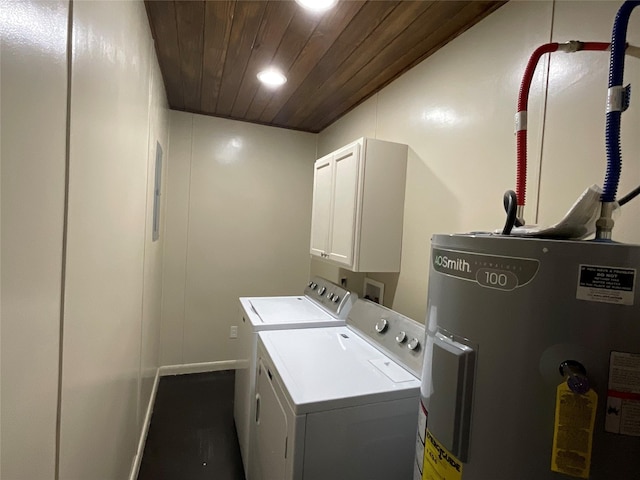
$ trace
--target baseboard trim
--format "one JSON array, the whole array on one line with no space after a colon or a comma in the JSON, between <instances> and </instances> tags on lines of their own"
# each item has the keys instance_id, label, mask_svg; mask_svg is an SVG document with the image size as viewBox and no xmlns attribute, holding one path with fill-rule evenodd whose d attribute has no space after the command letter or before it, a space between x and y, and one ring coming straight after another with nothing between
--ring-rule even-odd
<instances>
[{"instance_id":1,"label":"baseboard trim","mask_svg":"<svg viewBox=\"0 0 640 480\"><path fill-rule=\"evenodd\" d=\"M238 368L241 362L237 360L229 360L225 361L208 362L164 366L159 367L159 376L177 375L210 372L224 370L234 370Z\"/></svg>"},{"instance_id":2,"label":"baseboard trim","mask_svg":"<svg viewBox=\"0 0 640 480\"><path fill-rule=\"evenodd\" d=\"M129 480L135 480L137 479L145 446L147 436L150 424L152 414L158 387L160 374L159 373L159 369L157 369L155 375L154 382L147 407L146 413L137 448L129 478Z\"/></svg>"}]
</instances>

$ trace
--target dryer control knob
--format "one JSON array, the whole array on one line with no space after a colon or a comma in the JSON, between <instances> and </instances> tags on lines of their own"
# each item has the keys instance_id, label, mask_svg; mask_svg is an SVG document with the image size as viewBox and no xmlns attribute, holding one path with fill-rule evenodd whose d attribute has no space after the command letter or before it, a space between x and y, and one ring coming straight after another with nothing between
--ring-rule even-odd
<instances>
[{"instance_id":1,"label":"dryer control knob","mask_svg":"<svg viewBox=\"0 0 640 480\"><path fill-rule=\"evenodd\" d=\"M318 292L318 294L322 296L325 292L326 291L326 287L321 287L321 288Z\"/></svg>"},{"instance_id":2,"label":"dryer control knob","mask_svg":"<svg viewBox=\"0 0 640 480\"><path fill-rule=\"evenodd\" d=\"M341 298L337 295L334 295L333 300L334 303L338 303L340 299Z\"/></svg>"},{"instance_id":3,"label":"dryer control knob","mask_svg":"<svg viewBox=\"0 0 640 480\"><path fill-rule=\"evenodd\" d=\"M400 332L399 332L395 339L396 339L397 343L402 344L407 338L406 332L402 331Z\"/></svg>"},{"instance_id":4,"label":"dryer control knob","mask_svg":"<svg viewBox=\"0 0 640 480\"><path fill-rule=\"evenodd\" d=\"M375 326L375 330L379 333L384 333L386 330L388 326L388 321L385 319L381 318L377 323Z\"/></svg>"},{"instance_id":5,"label":"dryer control knob","mask_svg":"<svg viewBox=\"0 0 640 480\"><path fill-rule=\"evenodd\" d=\"M420 344L419 340L415 338L413 338L408 342L407 347L408 348L411 350L415 351L419 350Z\"/></svg>"},{"instance_id":6,"label":"dryer control knob","mask_svg":"<svg viewBox=\"0 0 640 480\"><path fill-rule=\"evenodd\" d=\"M315 290L317 288L317 284L315 282L310 285L310 286L312 290Z\"/></svg>"},{"instance_id":7,"label":"dryer control knob","mask_svg":"<svg viewBox=\"0 0 640 480\"><path fill-rule=\"evenodd\" d=\"M327 295L327 296L329 300L332 300L334 296L334 295L332 292Z\"/></svg>"}]
</instances>

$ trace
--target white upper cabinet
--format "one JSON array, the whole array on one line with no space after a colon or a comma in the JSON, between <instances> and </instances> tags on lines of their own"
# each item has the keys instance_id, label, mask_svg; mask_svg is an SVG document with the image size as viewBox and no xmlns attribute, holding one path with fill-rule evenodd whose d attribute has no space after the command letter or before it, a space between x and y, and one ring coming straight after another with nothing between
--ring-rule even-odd
<instances>
[{"instance_id":1,"label":"white upper cabinet","mask_svg":"<svg viewBox=\"0 0 640 480\"><path fill-rule=\"evenodd\" d=\"M311 247L311 253L314 255L323 256L325 251L329 233L329 228L331 212L331 194L333 175L333 170L332 153L316 161L314 168L314 182L312 212Z\"/></svg>"},{"instance_id":2,"label":"white upper cabinet","mask_svg":"<svg viewBox=\"0 0 640 480\"><path fill-rule=\"evenodd\" d=\"M407 157L408 146L369 138L362 138L315 161L310 254L352 271L375 272L400 272L400 267Z\"/></svg>"},{"instance_id":3,"label":"white upper cabinet","mask_svg":"<svg viewBox=\"0 0 640 480\"><path fill-rule=\"evenodd\" d=\"M360 155L360 144L355 144L344 148L335 153L332 160L333 178L332 197L333 203L329 225L329 240L326 252L329 259L349 267L353 266L354 244L356 233L356 220L358 200Z\"/></svg>"}]
</instances>

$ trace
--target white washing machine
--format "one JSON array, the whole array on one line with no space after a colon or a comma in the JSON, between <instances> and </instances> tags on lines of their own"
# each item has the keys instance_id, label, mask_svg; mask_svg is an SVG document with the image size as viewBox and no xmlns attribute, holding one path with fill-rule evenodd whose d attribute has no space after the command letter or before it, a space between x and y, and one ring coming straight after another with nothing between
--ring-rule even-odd
<instances>
[{"instance_id":1,"label":"white washing machine","mask_svg":"<svg viewBox=\"0 0 640 480\"><path fill-rule=\"evenodd\" d=\"M375 303L359 299L351 309L345 326L298 330L267 331L259 332L255 427L249 471L252 480L412 480L413 471L420 379L423 355L421 342L424 337L423 325Z\"/></svg>"},{"instance_id":2,"label":"white washing machine","mask_svg":"<svg viewBox=\"0 0 640 480\"><path fill-rule=\"evenodd\" d=\"M238 333L238 355L239 365L235 378L234 417L246 478L250 478L251 439L253 422L249 421L255 417L255 392L257 337L259 331L270 330L321 327L332 325L344 325L347 315L357 296L347 290L320 277L314 277L307 285L302 296L267 297L240 297L240 317Z\"/></svg>"}]
</instances>

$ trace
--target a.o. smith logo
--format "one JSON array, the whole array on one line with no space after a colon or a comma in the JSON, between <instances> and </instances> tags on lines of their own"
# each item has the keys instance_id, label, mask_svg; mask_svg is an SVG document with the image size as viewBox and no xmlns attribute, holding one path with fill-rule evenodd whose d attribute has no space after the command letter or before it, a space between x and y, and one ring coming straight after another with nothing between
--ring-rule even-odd
<instances>
[{"instance_id":1,"label":"a.o. smith logo","mask_svg":"<svg viewBox=\"0 0 640 480\"><path fill-rule=\"evenodd\" d=\"M483 287L510 291L526 285L535 277L540 263L537 259L513 257L450 250L433 247L432 252L432 267L438 273L468 281L474 282Z\"/></svg>"},{"instance_id":2,"label":"a.o. smith logo","mask_svg":"<svg viewBox=\"0 0 640 480\"><path fill-rule=\"evenodd\" d=\"M462 272L471 273L471 268L469 262L461 258L450 258L445 255L436 255L434 259L434 264L442 268L455 271Z\"/></svg>"}]
</instances>

